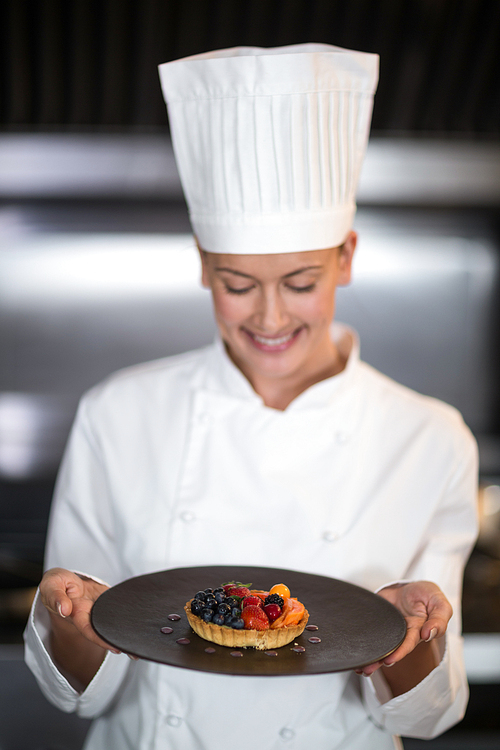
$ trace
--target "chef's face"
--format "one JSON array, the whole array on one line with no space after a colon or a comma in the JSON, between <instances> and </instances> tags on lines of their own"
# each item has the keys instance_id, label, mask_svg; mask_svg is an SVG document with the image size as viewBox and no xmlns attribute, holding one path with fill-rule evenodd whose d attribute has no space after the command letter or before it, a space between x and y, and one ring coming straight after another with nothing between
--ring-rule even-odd
<instances>
[{"instance_id":1,"label":"chef's face","mask_svg":"<svg viewBox=\"0 0 500 750\"><path fill-rule=\"evenodd\" d=\"M352 259L358 237L352 231L343 246L315 251L261 255L238 255L201 252L203 285L211 289L216 321L231 358L259 392L259 382L263 379L295 379L313 382L322 378L338 354L328 332L334 315L336 287L350 282Z\"/></svg>"}]
</instances>

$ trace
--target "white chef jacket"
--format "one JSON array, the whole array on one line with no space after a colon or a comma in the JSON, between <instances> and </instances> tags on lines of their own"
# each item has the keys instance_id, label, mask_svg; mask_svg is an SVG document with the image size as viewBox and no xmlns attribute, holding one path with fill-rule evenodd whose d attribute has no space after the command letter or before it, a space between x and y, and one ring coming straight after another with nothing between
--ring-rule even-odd
<instances>
[{"instance_id":1,"label":"white chef jacket","mask_svg":"<svg viewBox=\"0 0 500 750\"><path fill-rule=\"evenodd\" d=\"M380 750L401 746L397 735L432 737L461 719L468 697L460 632L460 596L463 567L477 532L475 507L477 460L475 443L456 409L398 385L360 360L355 333L336 323L332 333L348 360L344 372L311 386L283 411L267 408L226 354L222 341L204 349L124 370L93 389L82 399L58 479L49 528L47 564L85 572L113 584L132 576L170 568L212 564L282 567L344 579L373 590L398 579L433 580L442 588L454 607L440 663L416 688L393 699L382 676L361 678L353 673L291 677L242 677L195 672L109 654L85 692L76 691L51 660L47 613L37 598L26 631L26 659L47 698L62 710L96 718L87 739L86 750L216 750L229 720L240 750L254 750L254 733L242 729L248 722L256 728L261 749Z\"/></svg>"}]
</instances>

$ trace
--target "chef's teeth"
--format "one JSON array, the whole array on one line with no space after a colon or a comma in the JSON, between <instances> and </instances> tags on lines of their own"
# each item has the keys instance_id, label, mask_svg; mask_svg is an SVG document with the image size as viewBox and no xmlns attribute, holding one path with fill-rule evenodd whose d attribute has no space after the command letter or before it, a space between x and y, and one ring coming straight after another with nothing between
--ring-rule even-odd
<instances>
[{"instance_id":1,"label":"chef's teeth","mask_svg":"<svg viewBox=\"0 0 500 750\"><path fill-rule=\"evenodd\" d=\"M277 346L283 344L292 339L293 335L293 332L285 336L278 338L269 339L254 334L254 339L259 343L269 346Z\"/></svg>"}]
</instances>

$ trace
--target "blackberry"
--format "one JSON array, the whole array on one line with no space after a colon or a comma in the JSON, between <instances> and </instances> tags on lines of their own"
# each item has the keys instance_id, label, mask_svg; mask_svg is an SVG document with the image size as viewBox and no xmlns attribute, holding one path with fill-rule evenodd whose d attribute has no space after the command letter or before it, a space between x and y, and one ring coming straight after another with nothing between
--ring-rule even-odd
<instances>
[{"instance_id":1,"label":"blackberry","mask_svg":"<svg viewBox=\"0 0 500 750\"><path fill-rule=\"evenodd\" d=\"M267 596L264 602L264 605L272 604L276 604L281 608L283 608L284 604L284 599L280 596L277 594L272 594L268 596Z\"/></svg>"}]
</instances>

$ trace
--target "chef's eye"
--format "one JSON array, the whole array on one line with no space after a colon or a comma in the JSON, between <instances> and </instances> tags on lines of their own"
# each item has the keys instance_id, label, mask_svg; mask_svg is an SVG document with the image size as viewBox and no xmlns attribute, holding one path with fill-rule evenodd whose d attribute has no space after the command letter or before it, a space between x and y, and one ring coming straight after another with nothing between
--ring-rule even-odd
<instances>
[{"instance_id":1,"label":"chef's eye","mask_svg":"<svg viewBox=\"0 0 500 750\"><path fill-rule=\"evenodd\" d=\"M316 285L317 284L313 283L312 284L305 286L298 286L288 285L288 288L293 291L299 293L311 292L315 289Z\"/></svg>"},{"instance_id":2,"label":"chef's eye","mask_svg":"<svg viewBox=\"0 0 500 750\"><path fill-rule=\"evenodd\" d=\"M230 287L229 285L225 284L225 291L231 294L241 295L247 293L253 289L253 285L246 287L242 288L238 288Z\"/></svg>"}]
</instances>

